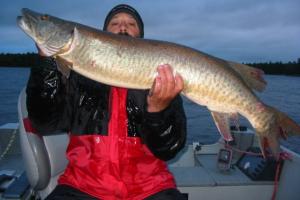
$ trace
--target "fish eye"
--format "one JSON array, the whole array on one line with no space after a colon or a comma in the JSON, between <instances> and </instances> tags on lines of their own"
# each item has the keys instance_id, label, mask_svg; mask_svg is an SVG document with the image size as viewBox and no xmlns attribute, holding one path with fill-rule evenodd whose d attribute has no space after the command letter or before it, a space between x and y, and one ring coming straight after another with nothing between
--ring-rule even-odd
<instances>
[{"instance_id":1,"label":"fish eye","mask_svg":"<svg viewBox=\"0 0 300 200\"><path fill-rule=\"evenodd\" d=\"M49 15L45 14L46 15L41 16L41 20L48 20L49 19Z\"/></svg>"}]
</instances>

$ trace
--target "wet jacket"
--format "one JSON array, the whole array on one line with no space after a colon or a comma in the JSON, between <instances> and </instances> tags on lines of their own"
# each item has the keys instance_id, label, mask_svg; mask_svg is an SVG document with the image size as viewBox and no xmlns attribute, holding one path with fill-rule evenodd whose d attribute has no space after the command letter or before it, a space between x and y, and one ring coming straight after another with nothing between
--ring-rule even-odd
<instances>
[{"instance_id":1,"label":"wet jacket","mask_svg":"<svg viewBox=\"0 0 300 200\"><path fill-rule=\"evenodd\" d=\"M90 80L72 71L67 79L57 69L56 62L52 58L39 57L39 67L32 68L27 87L27 106L29 118L33 127L42 135L53 134L57 131L66 131L70 133L70 140L67 150L67 156L69 163L64 173L59 179L59 183L69 185L100 199L142 199L164 189L176 187L173 177L168 170L164 161L173 158L184 146L186 138L186 119L183 109L181 96L177 96L165 110L157 113L150 113L146 112L148 91L113 87Z\"/></svg>"}]
</instances>

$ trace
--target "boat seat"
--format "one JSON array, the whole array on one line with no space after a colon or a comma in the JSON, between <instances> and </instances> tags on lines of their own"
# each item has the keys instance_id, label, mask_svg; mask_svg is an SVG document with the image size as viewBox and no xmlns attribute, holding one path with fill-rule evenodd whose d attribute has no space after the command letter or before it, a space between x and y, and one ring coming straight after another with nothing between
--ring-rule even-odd
<instances>
[{"instance_id":1,"label":"boat seat","mask_svg":"<svg viewBox=\"0 0 300 200\"><path fill-rule=\"evenodd\" d=\"M42 200L54 189L57 184L57 180L59 176L64 170L67 164L67 160L65 156L65 153L69 139L67 133L58 133L54 135L48 136L42 136L37 133L32 127L28 116L26 104L26 89L24 88L21 92L19 96L18 103L19 128L20 136L20 141L22 156L24 161L25 169L31 187Z\"/></svg>"}]
</instances>

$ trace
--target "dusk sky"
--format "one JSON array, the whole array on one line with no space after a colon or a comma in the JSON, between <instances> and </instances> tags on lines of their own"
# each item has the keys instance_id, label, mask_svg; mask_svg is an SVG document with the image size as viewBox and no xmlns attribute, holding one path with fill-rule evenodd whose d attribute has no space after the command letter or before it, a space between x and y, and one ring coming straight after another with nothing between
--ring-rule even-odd
<instances>
[{"instance_id":1,"label":"dusk sky","mask_svg":"<svg viewBox=\"0 0 300 200\"><path fill-rule=\"evenodd\" d=\"M295 61L300 57L300 0L158 0L139 0L131 1L101 0L5 0L1 0L0 5L0 53L13 53L36 52L33 41L16 25L16 17L20 14L20 10L25 7L35 11L49 14L61 18L73 21L97 28L102 28L104 18L111 8L120 3L126 3L136 8L144 20L145 28L145 38L152 39L163 40L185 45L224 59L242 62L259 62L280 61L284 62Z\"/></svg>"}]
</instances>

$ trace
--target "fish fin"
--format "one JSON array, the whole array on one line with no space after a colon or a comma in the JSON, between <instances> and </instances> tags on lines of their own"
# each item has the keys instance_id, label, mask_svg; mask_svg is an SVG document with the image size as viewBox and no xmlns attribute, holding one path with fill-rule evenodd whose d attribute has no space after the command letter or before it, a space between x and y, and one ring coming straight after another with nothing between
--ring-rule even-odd
<instances>
[{"instance_id":1,"label":"fish fin","mask_svg":"<svg viewBox=\"0 0 300 200\"><path fill-rule=\"evenodd\" d=\"M230 117L230 118L233 122L234 127L235 125L236 130L240 130L239 117L238 113L232 113Z\"/></svg>"},{"instance_id":2,"label":"fish fin","mask_svg":"<svg viewBox=\"0 0 300 200\"><path fill-rule=\"evenodd\" d=\"M276 160L279 160L280 152L281 151L280 148L279 137L275 137L269 136L271 137L267 137L268 144L270 149L273 156Z\"/></svg>"},{"instance_id":3,"label":"fish fin","mask_svg":"<svg viewBox=\"0 0 300 200\"><path fill-rule=\"evenodd\" d=\"M282 138L286 139L288 135L289 136L296 135L300 135L300 126L293 120L284 113L277 110L278 109L272 108L276 113L277 117L276 122L277 120L278 130L278 136L279 134Z\"/></svg>"},{"instance_id":4,"label":"fish fin","mask_svg":"<svg viewBox=\"0 0 300 200\"><path fill-rule=\"evenodd\" d=\"M274 157L277 159L279 158L280 148L279 139L281 138L285 139L289 136L294 135L300 135L300 126L294 121L285 114L281 112L276 109L269 106L267 106L266 109L274 118L274 119L269 126L270 126L270 128L263 131L261 131L257 128L255 128L257 134L261 136L260 141L261 145L260 146L262 151L266 151L264 150L269 147L269 149Z\"/></svg>"},{"instance_id":5,"label":"fish fin","mask_svg":"<svg viewBox=\"0 0 300 200\"><path fill-rule=\"evenodd\" d=\"M259 137L260 148L263 156L266 160L266 158L271 155L269 153L271 152L274 158L277 160L279 159L280 151L280 146L278 138L270 136L267 137Z\"/></svg>"},{"instance_id":6,"label":"fish fin","mask_svg":"<svg viewBox=\"0 0 300 200\"><path fill-rule=\"evenodd\" d=\"M267 83L264 79L263 77L264 73L262 70L252 67L242 64L230 61L228 61L229 66L233 69L238 73L239 73L241 77L246 83L249 87L257 91L262 92L265 88Z\"/></svg>"},{"instance_id":7,"label":"fish fin","mask_svg":"<svg viewBox=\"0 0 300 200\"><path fill-rule=\"evenodd\" d=\"M259 143L262 154L265 159L267 158L267 150L269 146L268 143L267 138L265 137L260 136L259 139Z\"/></svg>"},{"instance_id":8,"label":"fish fin","mask_svg":"<svg viewBox=\"0 0 300 200\"><path fill-rule=\"evenodd\" d=\"M225 141L232 141L233 139L232 134L231 136L230 125L230 120L231 114L226 113L222 113L213 111L211 111L212 116L217 127L220 133L221 134Z\"/></svg>"},{"instance_id":9,"label":"fish fin","mask_svg":"<svg viewBox=\"0 0 300 200\"><path fill-rule=\"evenodd\" d=\"M73 65L74 64L70 62L59 56L57 56L56 59L55 58L58 67L58 71L59 71L67 78L69 77L71 69Z\"/></svg>"}]
</instances>

